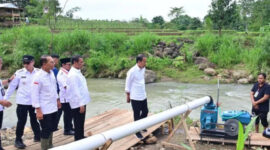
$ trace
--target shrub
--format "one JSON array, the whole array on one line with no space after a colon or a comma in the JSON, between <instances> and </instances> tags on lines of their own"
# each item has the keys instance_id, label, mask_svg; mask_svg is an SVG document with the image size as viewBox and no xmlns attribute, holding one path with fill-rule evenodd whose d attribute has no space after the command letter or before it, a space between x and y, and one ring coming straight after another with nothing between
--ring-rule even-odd
<instances>
[{"instance_id":1,"label":"shrub","mask_svg":"<svg viewBox=\"0 0 270 150\"><path fill-rule=\"evenodd\" d=\"M54 53L60 54L67 53L66 55L79 54L84 54L90 50L90 41L89 32L77 30L75 30L71 32L72 33L66 32L60 33L55 35L54 43L55 45L55 49Z\"/></svg>"},{"instance_id":2,"label":"shrub","mask_svg":"<svg viewBox=\"0 0 270 150\"><path fill-rule=\"evenodd\" d=\"M151 54L152 47L157 44L158 40L158 36L150 33L142 33L142 34L132 37L131 38L126 44L127 44L127 48L131 50L130 51L132 55L136 55L145 52L150 52Z\"/></svg>"}]
</instances>

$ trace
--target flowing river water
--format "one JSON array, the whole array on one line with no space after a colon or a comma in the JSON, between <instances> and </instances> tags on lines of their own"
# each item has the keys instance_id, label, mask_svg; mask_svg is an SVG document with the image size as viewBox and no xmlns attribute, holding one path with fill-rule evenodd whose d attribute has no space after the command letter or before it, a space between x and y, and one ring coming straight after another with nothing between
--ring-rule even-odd
<instances>
[{"instance_id":1,"label":"flowing river water","mask_svg":"<svg viewBox=\"0 0 270 150\"><path fill-rule=\"evenodd\" d=\"M199 84L183 83L171 81L167 82L159 82L146 85L147 94L149 111L155 113L169 109L169 101L173 107L180 105L193 100L199 98L209 95L211 95L216 102L217 92L217 85L213 84ZM86 118L89 118L98 114L100 114L107 110L110 110L115 108L128 109L132 110L130 104L126 103L126 96L124 90L125 80L115 79L88 79L88 85L90 93L92 100L87 106L87 111ZM222 104L221 106L221 110L246 110L250 112L251 106L249 95L252 85L226 84L220 84L220 97L219 99ZM12 107L5 109L4 113L3 128L16 126L17 119L16 115L15 92L11 98L12 103L13 103ZM200 115L200 108L192 111L190 117L193 119L199 119ZM63 119L61 118L60 126L63 126ZM27 121L27 126L29 126L29 117Z\"/></svg>"}]
</instances>

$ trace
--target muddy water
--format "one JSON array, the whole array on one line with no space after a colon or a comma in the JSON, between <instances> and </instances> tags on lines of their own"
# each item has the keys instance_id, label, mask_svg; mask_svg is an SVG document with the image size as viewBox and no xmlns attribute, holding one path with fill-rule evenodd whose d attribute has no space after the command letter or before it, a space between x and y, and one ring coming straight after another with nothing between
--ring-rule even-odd
<instances>
[{"instance_id":1,"label":"muddy water","mask_svg":"<svg viewBox=\"0 0 270 150\"><path fill-rule=\"evenodd\" d=\"M169 102L174 106L180 105L182 104L207 95L211 95L215 100L217 93L217 86L212 84L196 84L173 82L160 82L158 83L148 84L146 85L148 100L148 105L150 112L156 113L164 110L169 109ZM87 111L86 118L100 114L106 110L110 110L114 108L131 109L131 105L126 103L124 88L124 80L112 79L88 79L88 85L92 100L87 107ZM220 102L222 103L221 110L245 110L250 111L251 105L249 97L249 93L252 85L245 85L228 84L220 86ZM14 103L12 107L5 110L4 115L3 127L11 127L16 125L17 119L16 114L15 93L10 100ZM200 109L197 109L192 112L190 116L194 119L198 119L200 115ZM62 118L60 124L61 127L63 125ZM29 127L29 117L27 124Z\"/></svg>"}]
</instances>

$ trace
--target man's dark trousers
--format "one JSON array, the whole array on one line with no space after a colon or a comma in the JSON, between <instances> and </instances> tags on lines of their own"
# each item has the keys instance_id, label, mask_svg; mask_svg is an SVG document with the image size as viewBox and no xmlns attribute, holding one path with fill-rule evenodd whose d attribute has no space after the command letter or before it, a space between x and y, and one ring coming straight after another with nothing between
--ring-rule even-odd
<instances>
[{"instance_id":1,"label":"man's dark trousers","mask_svg":"<svg viewBox=\"0 0 270 150\"><path fill-rule=\"evenodd\" d=\"M131 100L131 104L133 109L134 119L134 121L136 121L144 118L147 117L148 113L147 99L146 99L142 101L136 100Z\"/></svg>"},{"instance_id":2,"label":"man's dark trousers","mask_svg":"<svg viewBox=\"0 0 270 150\"><path fill-rule=\"evenodd\" d=\"M35 108L34 108L30 105L24 105L18 104L17 107L16 111L18 120L16 130L16 139L21 140L21 139L23 135L25 126L27 119L27 113L29 113L30 118L30 122L32 129L34 133L35 139L40 139L40 126L38 122L36 117Z\"/></svg>"},{"instance_id":3,"label":"man's dark trousers","mask_svg":"<svg viewBox=\"0 0 270 150\"><path fill-rule=\"evenodd\" d=\"M86 110L86 106L83 107L85 107L85 111L84 113L80 113L80 107L78 108L72 109L72 116L74 120L74 124L75 132L74 137L75 141L79 140L84 138L84 128L85 118Z\"/></svg>"},{"instance_id":4,"label":"man's dark trousers","mask_svg":"<svg viewBox=\"0 0 270 150\"><path fill-rule=\"evenodd\" d=\"M59 110L58 108L57 124L58 125L63 111L64 113L63 117L64 119L64 131L67 132L71 130L73 130L72 119L73 117L72 116L71 109L69 103L61 103L62 106Z\"/></svg>"}]
</instances>

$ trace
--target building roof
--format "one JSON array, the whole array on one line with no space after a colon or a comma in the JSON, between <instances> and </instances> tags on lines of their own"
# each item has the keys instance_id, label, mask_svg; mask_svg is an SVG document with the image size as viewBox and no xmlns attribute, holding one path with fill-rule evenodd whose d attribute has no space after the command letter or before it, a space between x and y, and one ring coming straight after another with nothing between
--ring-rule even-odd
<instances>
[{"instance_id":1,"label":"building roof","mask_svg":"<svg viewBox=\"0 0 270 150\"><path fill-rule=\"evenodd\" d=\"M0 4L0 8L5 8L16 9L20 9L18 7L11 3L2 3L4 4Z\"/></svg>"}]
</instances>

